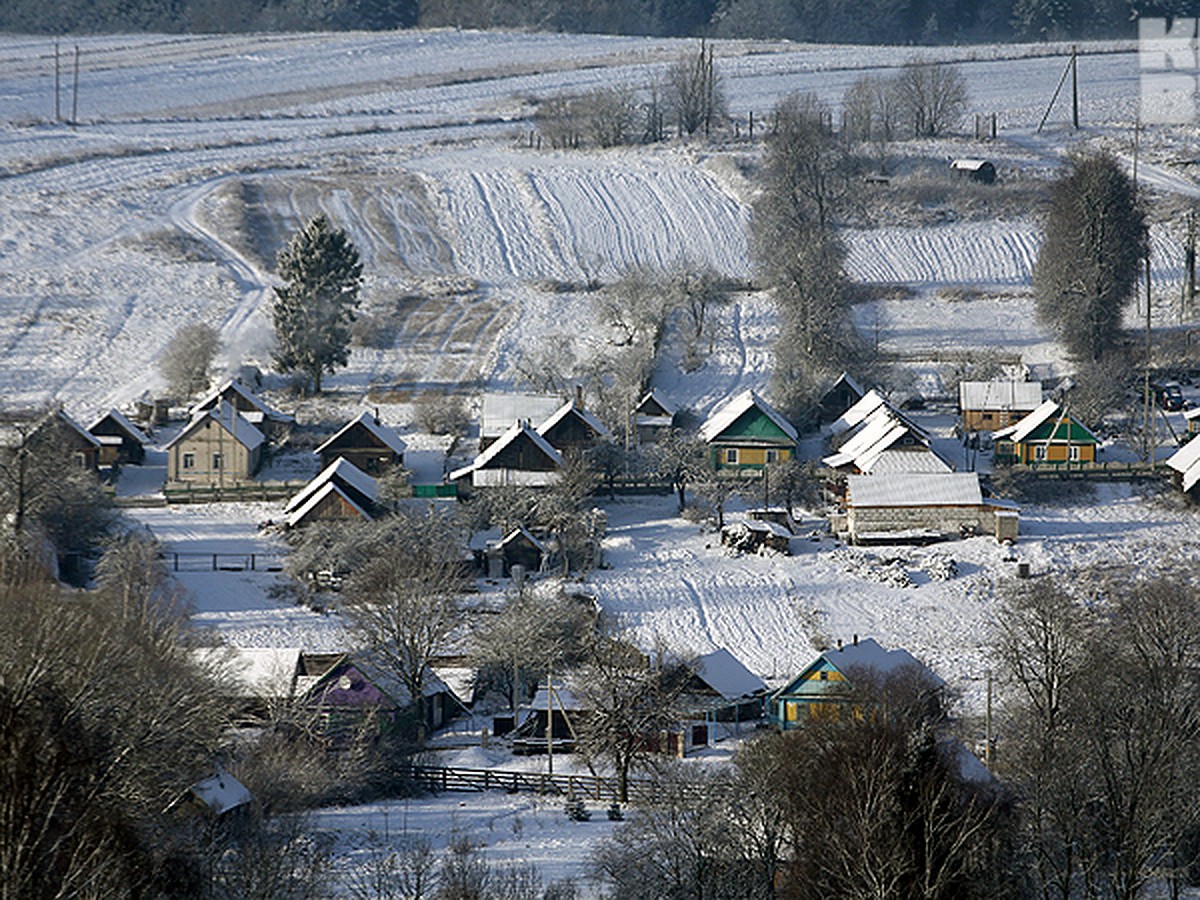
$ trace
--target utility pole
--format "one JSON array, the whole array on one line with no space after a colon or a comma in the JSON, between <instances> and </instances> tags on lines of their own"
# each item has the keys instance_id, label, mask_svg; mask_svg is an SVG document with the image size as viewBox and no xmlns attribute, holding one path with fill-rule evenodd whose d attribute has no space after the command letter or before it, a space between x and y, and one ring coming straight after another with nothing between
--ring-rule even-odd
<instances>
[{"instance_id":1,"label":"utility pole","mask_svg":"<svg viewBox=\"0 0 1200 900\"><path fill-rule=\"evenodd\" d=\"M1073 105L1073 125L1075 130L1080 129L1079 108L1078 75L1078 62L1077 47L1073 44L1071 54L1072 83Z\"/></svg>"},{"instance_id":2,"label":"utility pole","mask_svg":"<svg viewBox=\"0 0 1200 900\"><path fill-rule=\"evenodd\" d=\"M60 44L56 41L54 47L55 72L54 91L55 123L61 122L60 99Z\"/></svg>"},{"instance_id":3,"label":"utility pole","mask_svg":"<svg viewBox=\"0 0 1200 900\"><path fill-rule=\"evenodd\" d=\"M547 741L548 773L551 777L553 774L553 709L551 698L553 694L552 683L552 673L550 664L547 664L547 683L546 702L547 720L545 732Z\"/></svg>"},{"instance_id":4,"label":"utility pole","mask_svg":"<svg viewBox=\"0 0 1200 900\"><path fill-rule=\"evenodd\" d=\"M1155 466L1154 449L1150 431L1152 423L1150 391L1151 345L1151 265L1149 251L1145 258L1146 313L1145 326L1145 361L1144 384L1144 440L1145 454L1152 472Z\"/></svg>"},{"instance_id":5,"label":"utility pole","mask_svg":"<svg viewBox=\"0 0 1200 900\"><path fill-rule=\"evenodd\" d=\"M986 699L984 763L990 769L994 762L993 757L992 715L993 699L993 675L992 670L988 669L986 675Z\"/></svg>"},{"instance_id":6,"label":"utility pole","mask_svg":"<svg viewBox=\"0 0 1200 900\"><path fill-rule=\"evenodd\" d=\"M75 46L73 88L72 111L71 123L74 128L78 122L77 110L79 83L80 52L78 45Z\"/></svg>"}]
</instances>

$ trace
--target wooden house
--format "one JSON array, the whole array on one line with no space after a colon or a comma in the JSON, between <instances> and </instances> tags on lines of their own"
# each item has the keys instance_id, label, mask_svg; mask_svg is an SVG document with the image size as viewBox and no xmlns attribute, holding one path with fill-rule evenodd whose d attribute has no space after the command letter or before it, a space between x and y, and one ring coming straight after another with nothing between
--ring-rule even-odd
<instances>
[{"instance_id":1,"label":"wooden house","mask_svg":"<svg viewBox=\"0 0 1200 900\"><path fill-rule=\"evenodd\" d=\"M1047 400L1017 423L994 433L994 459L998 462L1026 464L1063 464L1095 461L1099 439L1055 401Z\"/></svg>"},{"instance_id":2,"label":"wooden house","mask_svg":"<svg viewBox=\"0 0 1200 900\"><path fill-rule=\"evenodd\" d=\"M959 386L959 406L963 431L995 431L1014 425L1042 404L1042 388L1040 382L1006 381L962 381Z\"/></svg>"},{"instance_id":3,"label":"wooden house","mask_svg":"<svg viewBox=\"0 0 1200 900\"><path fill-rule=\"evenodd\" d=\"M286 524L290 528L300 527L313 521L338 520L371 520L376 513L377 487L375 480L344 458L338 458L289 500L285 507Z\"/></svg>"},{"instance_id":4,"label":"wooden house","mask_svg":"<svg viewBox=\"0 0 1200 900\"><path fill-rule=\"evenodd\" d=\"M527 573L539 572L544 560L548 559L548 550L545 544L522 525L518 525L505 535L501 535L498 529L482 532L473 537L470 545L478 567L490 578L512 577L514 566L519 566Z\"/></svg>"},{"instance_id":5,"label":"wooden house","mask_svg":"<svg viewBox=\"0 0 1200 900\"><path fill-rule=\"evenodd\" d=\"M416 704L405 686L380 658L370 653L345 654L320 674L306 681L298 695L301 702L321 716L323 730L331 737L345 736L362 727L370 727L382 734L390 732L413 712ZM426 669L423 680L424 716L423 726L427 732L438 729L465 707L445 682L431 669Z\"/></svg>"},{"instance_id":6,"label":"wooden house","mask_svg":"<svg viewBox=\"0 0 1200 900\"><path fill-rule=\"evenodd\" d=\"M394 466L402 466L404 461L405 443L394 429L383 424L376 413L364 411L317 447L314 453L320 457L322 468L327 468L340 458L346 460L368 475L377 476Z\"/></svg>"},{"instance_id":7,"label":"wooden house","mask_svg":"<svg viewBox=\"0 0 1200 900\"><path fill-rule=\"evenodd\" d=\"M1187 443L1168 458L1164 464L1175 473L1174 479L1176 484L1183 492L1188 493L1200 482L1200 434L1191 438Z\"/></svg>"},{"instance_id":8,"label":"wooden house","mask_svg":"<svg viewBox=\"0 0 1200 900\"><path fill-rule=\"evenodd\" d=\"M597 417L584 408L580 400L576 399L563 404L537 426L536 430L552 447L561 452L586 450L596 445L599 441L611 439L611 433Z\"/></svg>"},{"instance_id":9,"label":"wooden house","mask_svg":"<svg viewBox=\"0 0 1200 900\"><path fill-rule=\"evenodd\" d=\"M0 451L10 452L22 448L38 456L67 461L71 466L87 471L95 472L99 466L100 442L60 407L17 409L0 412Z\"/></svg>"},{"instance_id":10,"label":"wooden house","mask_svg":"<svg viewBox=\"0 0 1200 900\"><path fill-rule=\"evenodd\" d=\"M843 412L851 408L865 397L868 391L848 373L844 371L821 397L818 403L819 409L819 418L822 423L829 423L839 418Z\"/></svg>"},{"instance_id":11,"label":"wooden house","mask_svg":"<svg viewBox=\"0 0 1200 900\"><path fill-rule=\"evenodd\" d=\"M517 423L479 454L471 464L450 473L449 480L459 482L469 478L473 487L518 486L545 487L558 481L563 464L562 454L527 424Z\"/></svg>"},{"instance_id":12,"label":"wooden house","mask_svg":"<svg viewBox=\"0 0 1200 900\"><path fill-rule=\"evenodd\" d=\"M228 406L236 409L243 419L253 424L266 438L275 439L281 437L294 422L293 417L272 408L239 380L232 379L226 381L191 407L190 413L193 418L203 412Z\"/></svg>"},{"instance_id":13,"label":"wooden house","mask_svg":"<svg viewBox=\"0 0 1200 900\"><path fill-rule=\"evenodd\" d=\"M995 182L997 174L995 165L988 160L967 158L953 159L949 165L950 170L954 173L970 180L984 184L991 184Z\"/></svg>"},{"instance_id":14,"label":"wooden house","mask_svg":"<svg viewBox=\"0 0 1200 900\"><path fill-rule=\"evenodd\" d=\"M769 464L785 461L794 457L798 438L796 430L785 418L750 389L728 401L710 415L701 427L700 435L710 448L710 463L715 470L735 474L756 474Z\"/></svg>"},{"instance_id":15,"label":"wooden house","mask_svg":"<svg viewBox=\"0 0 1200 900\"><path fill-rule=\"evenodd\" d=\"M756 723L764 717L768 690L762 679L755 675L725 648L720 648L695 659L690 667L691 673L677 705L684 711L681 752L708 745L725 734L740 735L744 723Z\"/></svg>"},{"instance_id":16,"label":"wooden house","mask_svg":"<svg viewBox=\"0 0 1200 900\"><path fill-rule=\"evenodd\" d=\"M301 650L297 648L248 648L228 646L198 648L192 651L192 658L198 666L216 680L232 714L240 718L253 721L269 719L273 708L290 702L295 695L300 672Z\"/></svg>"},{"instance_id":17,"label":"wooden house","mask_svg":"<svg viewBox=\"0 0 1200 900\"><path fill-rule=\"evenodd\" d=\"M99 465L104 466L133 464L138 466L144 461L145 445L149 443L149 438L120 411L114 408L96 419L86 430L99 442Z\"/></svg>"},{"instance_id":18,"label":"wooden house","mask_svg":"<svg viewBox=\"0 0 1200 900\"><path fill-rule=\"evenodd\" d=\"M853 694L854 686L864 687L888 678L912 678L924 685L932 696L944 689L945 682L903 649L887 650L870 637L859 642L857 636L851 645L823 651L797 676L770 696L768 706L770 723L784 730L800 727L811 720L838 720L847 712L857 716L866 714Z\"/></svg>"},{"instance_id":19,"label":"wooden house","mask_svg":"<svg viewBox=\"0 0 1200 900\"><path fill-rule=\"evenodd\" d=\"M902 473L847 476L843 515L834 517L833 529L851 543L898 542L919 542L990 533L1000 540L1016 540L1020 513L1015 506L1004 501L983 497L977 472L950 473Z\"/></svg>"},{"instance_id":20,"label":"wooden house","mask_svg":"<svg viewBox=\"0 0 1200 900\"><path fill-rule=\"evenodd\" d=\"M516 424L525 424L535 429L563 406L564 401L560 395L543 394L487 393L482 398L480 426L480 451L486 451L490 445L506 434Z\"/></svg>"},{"instance_id":21,"label":"wooden house","mask_svg":"<svg viewBox=\"0 0 1200 900\"><path fill-rule=\"evenodd\" d=\"M638 443L653 443L657 441L673 427L676 409L664 399L660 392L653 389L645 394L633 410L634 424Z\"/></svg>"},{"instance_id":22,"label":"wooden house","mask_svg":"<svg viewBox=\"0 0 1200 900\"><path fill-rule=\"evenodd\" d=\"M836 451L823 458L822 463L840 474L949 473L953 468L933 450L931 435L903 412L892 406L877 392L872 389L828 426Z\"/></svg>"},{"instance_id":23,"label":"wooden house","mask_svg":"<svg viewBox=\"0 0 1200 900\"><path fill-rule=\"evenodd\" d=\"M265 439L261 431L244 417L231 405L223 405L198 414L167 446L167 481L217 486L234 485L250 480L260 467Z\"/></svg>"}]
</instances>

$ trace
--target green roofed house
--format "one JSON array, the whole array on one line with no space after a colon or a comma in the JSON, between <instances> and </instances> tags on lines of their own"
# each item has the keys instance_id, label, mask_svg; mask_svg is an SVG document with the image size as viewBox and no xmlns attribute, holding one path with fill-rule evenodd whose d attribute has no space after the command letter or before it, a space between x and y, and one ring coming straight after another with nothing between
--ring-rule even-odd
<instances>
[{"instance_id":1,"label":"green roofed house","mask_svg":"<svg viewBox=\"0 0 1200 900\"><path fill-rule=\"evenodd\" d=\"M994 459L998 462L1030 464L1094 462L1099 441L1097 437L1056 402L1048 399L1014 425L994 433L995 446Z\"/></svg>"},{"instance_id":2,"label":"green roofed house","mask_svg":"<svg viewBox=\"0 0 1200 900\"><path fill-rule=\"evenodd\" d=\"M710 462L715 470L737 473L757 473L769 464L788 460L794 456L798 438L797 432L791 424L752 390L747 390L728 401L719 408L705 421L700 430L701 437L710 446Z\"/></svg>"}]
</instances>

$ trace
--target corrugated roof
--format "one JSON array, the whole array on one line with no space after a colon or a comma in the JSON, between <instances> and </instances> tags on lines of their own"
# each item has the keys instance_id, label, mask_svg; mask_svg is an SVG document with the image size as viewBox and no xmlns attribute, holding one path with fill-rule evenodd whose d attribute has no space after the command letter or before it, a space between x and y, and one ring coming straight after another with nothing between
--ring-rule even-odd
<instances>
[{"instance_id":1,"label":"corrugated roof","mask_svg":"<svg viewBox=\"0 0 1200 900\"><path fill-rule=\"evenodd\" d=\"M537 432L524 423L519 422L510 426L506 432L475 458L471 464L450 473L449 480L453 481L485 466L509 444L523 433L558 466L563 466L563 459L560 453Z\"/></svg>"},{"instance_id":2,"label":"corrugated roof","mask_svg":"<svg viewBox=\"0 0 1200 900\"><path fill-rule=\"evenodd\" d=\"M349 430L357 425L361 425L381 442L395 453L402 455L408 446L394 429L379 422L371 411L363 411L315 449L314 453L319 455L332 443Z\"/></svg>"},{"instance_id":3,"label":"corrugated roof","mask_svg":"<svg viewBox=\"0 0 1200 900\"><path fill-rule=\"evenodd\" d=\"M904 473L916 473L935 474L952 472L953 468L934 451L929 447L920 446L906 449L890 448L873 457L863 471L873 475Z\"/></svg>"},{"instance_id":4,"label":"corrugated roof","mask_svg":"<svg viewBox=\"0 0 1200 900\"><path fill-rule=\"evenodd\" d=\"M527 422L534 427L543 422L564 404L561 395L538 394L486 393L483 397L481 413L481 438L496 438L506 433L515 423Z\"/></svg>"},{"instance_id":5,"label":"corrugated roof","mask_svg":"<svg viewBox=\"0 0 1200 900\"><path fill-rule=\"evenodd\" d=\"M207 418L211 418L221 427L248 450L252 451L260 446L264 442L265 438L261 431L244 417L231 404L223 404L219 407L202 412L198 415L167 445L167 450L184 440Z\"/></svg>"},{"instance_id":6,"label":"corrugated roof","mask_svg":"<svg viewBox=\"0 0 1200 900\"><path fill-rule=\"evenodd\" d=\"M867 475L851 475L847 477L846 503L848 507L862 508L869 507L980 506L983 500L977 473L961 473L954 472L941 474L911 473Z\"/></svg>"},{"instance_id":7,"label":"corrugated roof","mask_svg":"<svg viewBox=\"0 0 1200 900\"><path fill-rule=\"evenodd\" d=\"M701 437L709 443L736 422L745 412L756 407L791 440L798 441L798 434L791 424L752 390L746 390L728 401L720 407L705 421L700 430Z\"/></svg>"},{"instance_id":8,"label":"corrugated roof","mask_svg":"<svg viewBox=\"0 0 1200 900\"><path fill-rule=\"evenodd\" d=\"M973 381L964 381L959 384L959 410L980 410L1030 412L1037 408L1042 402L1042 388L1040 382L1000 381L977 382Z\"/></svg>"},{"instance_id":9,"label":"corrugated roof","mask_svg":"<svg viewBox=\"0 0 1200 900\"><path fill-rule=\"evenodd\" d=\"M1183 476L1183 490L1188 491L1200 480L1200 434L1192 439L1166 460L1166 465Z\"/></svg>"},{"instance_id":10,"label":"corrugated roof","mask_svg":"<svg viewBox=\"0 0 1200 900\"><path fill-rule=\"evenodd\" d=\"M871 389L829 426L830 432L835 435L850 430L865 420L879 408L888 406L886 400L875 390Z\"/></svg>"}]
</instances>

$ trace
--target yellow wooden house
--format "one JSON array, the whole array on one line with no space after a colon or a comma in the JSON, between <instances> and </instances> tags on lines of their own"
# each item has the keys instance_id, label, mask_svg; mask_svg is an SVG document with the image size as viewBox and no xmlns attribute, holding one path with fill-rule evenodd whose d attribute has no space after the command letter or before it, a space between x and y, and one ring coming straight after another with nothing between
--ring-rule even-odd
<instances>
[{"instance_id":1,"label":"yellow wooden house","mask_svg":"<svg viewBox=\"0 0 1200 900\"><path fill-rule=\"evenodd\" d=\"M994 461L1023 464L1058 464L1095 462L1099 438L1055 401L1047 400L1017 423L994 433L995 448Z\"/></svg>"}]
</instances>

